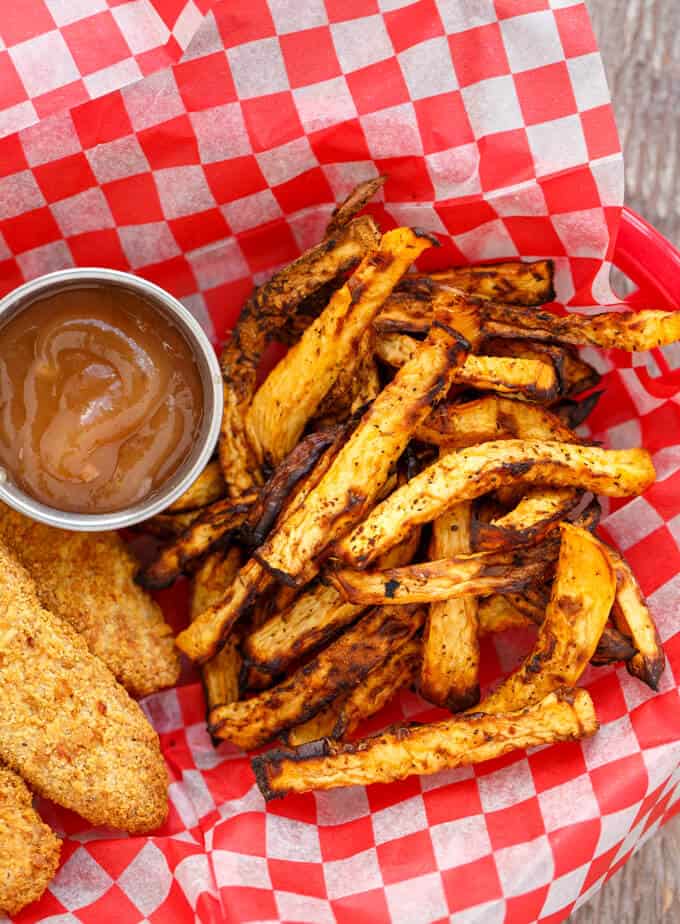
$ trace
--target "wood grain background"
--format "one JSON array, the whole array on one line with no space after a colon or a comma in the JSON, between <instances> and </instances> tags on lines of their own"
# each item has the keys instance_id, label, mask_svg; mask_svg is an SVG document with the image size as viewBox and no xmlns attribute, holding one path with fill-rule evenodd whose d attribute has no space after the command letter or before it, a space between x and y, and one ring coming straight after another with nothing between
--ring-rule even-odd
<instances>
[{"instance_id":1,"label":"wood grain background","mask_svg":"<svg viewBox=\"0 0 680 924\"><path fill-rule=\"evenodd\" d=\"M614 101L626 162L627 203L680 247L680 13L680 0L588 0L598 37ZM570 917L570 924L672 924L680 921L680 817L669 824L617 873L590 902Z\"/></svg>"}]
</instances>

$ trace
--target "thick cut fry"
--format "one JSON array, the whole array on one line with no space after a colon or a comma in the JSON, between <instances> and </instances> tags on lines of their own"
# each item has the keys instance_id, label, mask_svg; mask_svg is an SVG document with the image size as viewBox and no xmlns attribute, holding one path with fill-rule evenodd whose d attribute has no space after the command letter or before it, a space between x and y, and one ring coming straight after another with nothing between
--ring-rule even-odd
<instances>
[{"instance_id":1,"label":"thick cut fry","mask_svg":"<svg viewBox=\"0 0 680 924\"><path fill-rule=\"evenodd\" d=\"M244 748L253 748L265 743L279 733L304 722L337 697L350 690L384 659L394 646L412 637L422 625L424 613L416 608L384 607L371 611L354 626L279 686L244 701L213 709L210 719L210 730L212 734Z\"/></svg>"},{"instance_id":2,"label":"thick cut fry","mask_svg":"<svg viewBox=\"0 0 680 924\"><path fill-rule=\"evenodd\" d=\"M178 682L180 666L171 627L166 623L160 607L133 581L138 564L117 534L112 532L91 533L62 530L35 521L0 503L0 538L26 569L34 581L42 604L73 627L84 640L89 650L106 664L119 682L134 696L145 696Z\"/></svg>"},{"instance_id":3,"label":"thick cut fry","mask_svg":"<svg viewBox=\"0 0 680 924\"><path fill-rule=\"evenodd\" d=\"M556 442L532 440L502 440L450 452L419 474L376 507L364 522L336 545L337 555L351 567L365 567L398 542L415 526L433 520L457 502L478 497L504 484L523 483L542 483L570 486L615 497L622 497L643 493L654 481L655 473L650 454L643 449L613 450Z\"/></svg>"},{"instance_id":4,"label":"thick cut fry","mask_svg":"<svg viewBox=\"0 0 680 924\"><path fill-rule=\"evenodd\" d=\"M272 582L271 577L257 561L250 559L238 572L222 597L197 614L189 626L178 635L175 641L178 648L196 663L204 663L216 655L222 642L227 639L232 628L241 615L252 605L257 598Z\"/></svg>"},{"instance_id":5,"label":"thick cut fry","mask_svg":"<svg viewBox=\"0 0 680 924\"><path fill-rule=\"evenodd\" d=\"M337 441L345 436L345 429L337 426L310 434L301 441L277 467L272 476L263 487L244 524L241 532L251 547L257 547L265 540L274 523L286 504L291 500L297 486L311 473L324 453Z\"/></svg>"},{"instance_id":6,"label":"thick cut fry","mask_svg":"<svg viewBox=\"0 0 680 924\"><path fill-rule=\"evenodd\" d=\"M480 636L498 633L517 628L527 628L534 624L532 620L517 609L505 595L495 594L478 600L478 623Z\"/></svg>"},{"instance_id":7,"label":"thick cut fry","mask_svg":"<svg viewBox=\"0 0 680 924\"><path fill-rule=\"evenodd\" d=\"M598 385L601 380L600 374L589 364L579 357L575 349L569 345L523 339L501 338L487 338L483 344L483 351L492 356L506 356L539 360L552 363L558 378L560 395L565 396L581 393Z\"/></svg>"},{"instance_id":8,"label":"thick cut fry","mask_svg":"<svg viewBox=\"0 0 680 924\"><path fill-rule=\"evenodd\" d=\"M465 714L438 723L412 726L396 726L378 735L345 745L325 738L297 751L275 750L251 759L257 783L265 799L280 798L290 793L401 780L415 774L428 775L442 770L478 763L498 757L512 750L590 736L597 731L598 725L592 700L586 690L560 690L548 696L542 701L525 709L503 715Z\"/></svg>"},{"instance_id":9,"label":"thick cut fry","mask_svg":"<svg viewBox=\"0 0 680 924\"><path fill-rule=\"evenodd\" d=\"M196 480L164 513L170 514L191 511L205 507L225 496L226 488L219 461L211 461Z\"/></svg>"},{"instance_id":10,"label":"thick cut fry","mask_svg":"<svg viewBox=\"0 0 680 924\"><path fill-rule=\"evenodd\" d=\"M503 682L500 687L480 704L480 710L493 714L504 713L536 703L561 686L575 684L595 652L608 618L615 597L616 583L614 572L602 544L586 530L567 524L561 524L562 540L556 575L549 604L533 650L520 667Z\"/></svg>"},{"instance_id":11,"label":"thick cut fry","mask_svg":"<svg viewBox=\"0 0 680 924\"><path fill-rule=\"evenodd\" d=\"M161 539L167 539L181 536L202 513L201 509L173 514L158 514L133 528Z\"/></svg>"},{"instance_id":12,"label":"thick cut fry","mask_svg":"<svg viewBox=\"0 0 680 924\"><path fill-rule=\"evenodd\" d=\"M224 383L224 407L219 449L220 461L231 498L238 499L255 489L263 481L259 465L260 446L252 446L246 433L246 415L256 388L257 369L267 344L286 324L298 307L352 268L379 242L379 232L371 218L366 216L348 223L275 274L270 281L256 290L245 306L234 330L225 345L221 360Z\"/></svg>"},{"instance_id":13,"label":"thick cut fry","mask_svg":"<svg viewBox=\"0 0 680 924\"><path fill-rule=\"evenodd\" d=\"M347 197L333 212L326 230L326 236L333 235L346 226L357 213L362 210L384 184L387 179L387 175L381 175L358 184Z\"/></svg>"},{"instance_id":14,"label":"thick cut fry","mask_svg":"<svg viewBox=\"0 0 680 924\"><path fill-rule=\"evenodd\" d=\"M156 559L138 573L137 580L144 588L157 589L169 586L183 571L187 565L209 551L219 542L241 527L257 498L256 494L244 495L241 501L236 502L228 498L215 502L202 510L200 516L196 518L185 532L161 549Z\"/></svg>"},{"instance_id":15,"label":"thick cut fry","mask_svg":"<svg viewBox=\"0 0 680 924\"><path fill-rule=\"evenodd\" d=\"M493 395L489 395L472 401L459 404L441 404L416 430L416 438L424 442L452 449L458 449L494 440L515 438L528 439L556 440L564 442L579 442L579 438L552 412L536 405Z\"/></svg>"},{"instance_id":16,"label":"thick cut fry","mask_svg":"<svg viewBox=\"0 0 680 924\"><path fill-rule=\"evenodd\" d=\"M48 826L44 824L32 805L32 796L22 779L14 773L0 765L0 914L15 915L24 907L40 898L55 874L59 863L61 846L60 840Z\"/></svg>"},{"instance_id":17,"label":"thick cut fry","mask_svg":"<svg viewBox=\"0 0 680 924\"><path fill-rule=\"evenodd\" d=\"M392 466L404 450L414 430L430 411L433 405L448 389L453 371L465 358L467 343L458 332L451 329L443 322L435 321L431 333L411 361L405 365L375 400L316 488L310 493L305 504L268 538L267 542L254 554L278 579L291 583L301 583L300 578L308 564L318 558L331 543L366 514L387 481ZM474 311L466 321L473 334L477 328Z\"/></svg>"},{"instance_id":18,"label":"thick cut fry","mask_svg":"<svg viewBox=\"0 0 680 924\"><path fill-rule=\"evenodd\" d=\"M581 425L595 408L604 392L598 391L589 395L585 398L577 400L565 399L553 406L554 413L569 427L573 429Z\"/></svg>"},{"instance_id":19,"label":"thick cut fry","mask_svg":"<svg viewBox=\"0 0 680 924\"><path fill-rule=\"evenodd\" d=\"M531 544L543 538L562 519L577 506L582 495L576 488L545 487L541 486L529 490L514 508L508 513L487 523L474 520L472 527L472 542L474 550L508 549Z\"/></svg>"},{"instance_id":20,"label":"thick cut fry","mask_svg":"<svg viewBox=\"0 0 680 924\"><path fill-rule=\"evenodd\" d=\"M382 664L373 669L363 681L354 688L341 705L330 736L337 739L347 739L356 729L361 722L379 712L393 697L399 689L412 683L417 676L422 654L422 641L412 637L409 641L395 648Z\"/></svg>"},{"instance_id":21,"label":"thick cut fry","mask_svg":"<svg viewBox=\"0 0 680 924\"><path fill-rule=\"evenodd\" d=\"M222 598L238 572L241 558L240 549L233 547L228 550L220 550L209 555L194 576L191 606L191 620L195 618L208 607ZM220 651L209 661L204 664L201 671L207 714L216 706L237 700L239 695L239 678L241 667L241 659L238 649L238 640L232 632Z\"/></svg>"},{"instance_id":22,"label":"thick cut fry","mask_svg":"<svg viewBox=\"0 0 680 924\"><path fill-rule=\"evenodd\" d=\"M68 624L42 607L32 580L20 564L0 544L0 760L23 777L33 791L81 815L93 825L105 825L135 833L152 831L164 822L167 812L167 772L156 734L139 707L116 680L103 662L88 651L84 641Z\"/></svg>"},{"instance_id":23,"label":"thick cut fry","mask_svg":"<svg viewBox=\"0 0 680 924\"><path fill-rule=\"evenodd\" d=\"M454 376L453 383L462 386L510 394L518 393L533 401L546 402L553 400L559 393L559 384L553 365L542 360L470 355ZM399 367L410 359L418 348L419 342L405 334L383 334L376 340L376 355L390 365Z\"/></svg>"},{"instance_id":24,"label":"thick cut fry","mask_svg":"<svg viewBox=\"0 0 680 924\"><path fill-rule=\"evenodd\" d=\"M366 256L349 280L332 297L327 307L273 370L256 393L247 412L246 425L251 445L259 447L263 459L277 465L296 444L304 428L341 372L350 362L360 340L383 303L408 267L432 242L430 238L418 235L408 228L398 228L384 235L377 250Z\"/></svg>"},{"instance_id":25,"label":"thick cut fry","mask_svg":"<svg viewBox=\"0 0 680 924\"><path fill-rule=\"evenodd\" d=\"M431 702L456 712L474 705L479 699L479 684L478 679L479 657L477 601L472 595L460 598L453 598L430 605L425 631L419 685L421 694ZM430 552L434 559L471 553L471 502L463 502L434 522Z\"/></svg>"},{"instance_id":26,"label":"thick cut fry","mask_svg":"<svg viewBox=\"0 0 680 924\"><path fill-rule=\"evenodd\" d=\"M533 549L515 552L494 551L462 555L396 568L372 571L346 569L330 572L329 576L347 600L353 603L367 605L393 604L400 605L446 601L471 595L486 595L499 592L509 593L522 590L533 581L545 576L554 559L556 551L553 543L545 542Z\"/></svg>"},{"instance_id":27,"label":"thick cut fry","mask_svg":"<svg viewBox=\"0 0 680 924\"><path fill-rule=\"evenodd\" d=\"M432 283L453 287L477 297L496 300L502 303L529 306L537 306L554 300L555 294L553 285L554 267L551 260L541 260L529 263L510 262L464 267L456 267L426 275L416 274L407 276L401 286L405 289Z\"/></svg>"},{"instance_id":28,"label":"thick cut fry","mask_svg":"<svg viewBox=\"0 0 680 924\"><path fill-rule=\"evenodd\" d=\"M597 315L570 314L566 316L559 316L545 312L526 312L520 308L488 302L483 305L484 314L483 329L486 334L515 337L524 335L536 340L557 340L576 345L587 344L602 348L616 348L629 351L643 351L670 344L680 339L680 311L669 312L654 310L644 310L633 312L607 312Z\"/></svg>"},{"instance_id":29,"label":"thick cut fry","mask_svg":"<svg viewBox=\"0 0 680 924\"><path fill-rule=\"evenodd\" d=\"M365 332L358 345L355 355L341 372L331 388L323 399L310 423L310 427L329 426L348 419L351 413L368 404L376 398L381 388L380 379L373 354L374 340L374 332L370 329Z\"/></svg>"},{"instance_id":30,"label":"thick cut fry","mask_svg":"<svg viewBox=\"0 0 680 924\"><path fill-rule=\"evenodd\" d=\"M632 658L626 660L629 673L648 685L652 690L657 690L659 682L665 668L665 655L657 629L637 581L627 562L610 547L605 546L605 550L616 576L617 587L613 611L613 615L618 628L624 635L631 638L636 651Z\"/></svg>"}]
</instances>

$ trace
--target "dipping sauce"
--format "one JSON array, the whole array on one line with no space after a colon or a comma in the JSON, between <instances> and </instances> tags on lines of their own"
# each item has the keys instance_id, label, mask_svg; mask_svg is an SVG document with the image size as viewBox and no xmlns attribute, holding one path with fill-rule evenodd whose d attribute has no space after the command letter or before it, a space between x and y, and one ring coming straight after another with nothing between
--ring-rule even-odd
<instances>
[{"instance_id":1,"label":"dipping sauce","mask_svg":"<svg viewBox=\"0 0 680 924\"><path fill-rule=\"evenodd\" d=\"M0 464L17 486L40 502L63 511L81 513L109 513L132 506L158 489L185 461L200 430L203 412L203 394L199 370L190 345L177 328L149 301L137 293L115 285L87 284L60 290L38 298L0 326Z\"/></svg>"}]
</instances>

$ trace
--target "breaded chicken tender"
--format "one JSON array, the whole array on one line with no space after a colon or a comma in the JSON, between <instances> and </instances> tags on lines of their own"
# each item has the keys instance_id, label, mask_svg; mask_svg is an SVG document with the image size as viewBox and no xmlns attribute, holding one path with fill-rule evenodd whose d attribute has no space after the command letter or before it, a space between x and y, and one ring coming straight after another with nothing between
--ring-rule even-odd
<instances>
[{"instance_id":1,"label":"breaded chicken tender","mask_svg":"<svg viewBox=\"0 0 680 924\"><path fill-rule=\"evenodd\" d=\"M162 825L167 813L167 772L159 747L158 737L139 707L120 686L103 662L89 652L83 639L65 622L42 607L30 575L6 549L0 544L0 760L23 777L33 791L81 815L93 825L105 825L135 833L151 831Z\"/></svg>"},{"instance_id":2,"label":"breaded chicken tender","mask_svg":"<svg viewBox=\"0 0 680 924\"><path fill-rule=\"evenodd\" d=\"M41 602L51 612L67 621L84 639L90 651L99 657L132 695L144 696L175 684L179 676L180 664L171 629L165 622L160 607L133 581L138 565L115 532L98 533L70 532L36 522L0 503L0 538L19 559L35 582Z\"/></svg>"},{"instance_id":3,"label":"breaded chicken tender","mask_svg":"<svg viewBox=\"0 0 680 924\"><path fill-rule=\"evenodd\" d=\"M48 826L44 824L32 805L32 796L22 779L10 770L0 766L0 914L14 915L27 905L40 898L56 871L60 856L60 840Z\"/></svg>"}]
</instances>

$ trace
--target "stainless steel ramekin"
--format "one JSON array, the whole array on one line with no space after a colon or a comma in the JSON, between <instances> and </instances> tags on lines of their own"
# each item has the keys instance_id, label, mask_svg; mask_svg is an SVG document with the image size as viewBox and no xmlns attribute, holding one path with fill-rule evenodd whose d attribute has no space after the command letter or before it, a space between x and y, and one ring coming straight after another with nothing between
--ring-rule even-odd
<instances>
[{"instance_id":1,"label":"stainless steel ramekin","mask_svg":"<svg viewBox=\"0 0 680 924\"><path fill-rule=\"evenodd\" d=\"M208 338L194 317L179 301L158 286L140 277L112 269L88 267L62 270L41 276L21 286L0 300L0 326L38 298L60 290L94 284L123 287L143 297L182 332L194 353L203 387L203 418L201 428L190 454L184 463L164 485L134 506L119 511L102 514L88 514L65 512L40 503L12 483L11 474L0 469L0 500L22 513L36 520L65 529L81 531L98 531L126 527L147 519L169 506L194 482L212 456L219 433L223 400L222 379L216 354Z\"/></svg>"}]
</instances>

